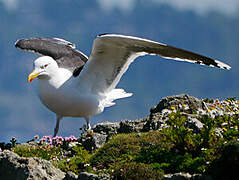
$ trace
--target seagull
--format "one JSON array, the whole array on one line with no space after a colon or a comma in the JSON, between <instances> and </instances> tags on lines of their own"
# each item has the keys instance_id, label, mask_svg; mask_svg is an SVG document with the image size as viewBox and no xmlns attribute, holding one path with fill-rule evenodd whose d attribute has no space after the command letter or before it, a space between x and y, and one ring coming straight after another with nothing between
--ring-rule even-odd
<instances>
[{"instance_id":1,"label":"seagull","mask_svg":"<svg viewBox=\"0 0 239 180\"><path fill-rule=\"evenodd\" d=\"M136 37L117 34L100 34L94 40L92 50L89 58L84 54L75 48L74 44L65 40L57 38L30 38L17 40L14 47L24 50L33 52L42 55L34 61L34 71L28 75L28 81L30 82L37 77L38 79L38 94L41 101L48 109L55 113L57 118L54 133L54 137L58 133L60 121L63 117L83 117L86 121L86 126L87 130L91 129L89 117L103 112L104 108L112 106L115 104L114 100L132 96L132 93L128 93L123 90L116 87L125 71L126 72L130 65L137 57L147 55L156 55L164 58L210 66L230 70L230 66L222 62L185 50L181 49L162 43L146 39Z\"/></svg>"}]
</instances>

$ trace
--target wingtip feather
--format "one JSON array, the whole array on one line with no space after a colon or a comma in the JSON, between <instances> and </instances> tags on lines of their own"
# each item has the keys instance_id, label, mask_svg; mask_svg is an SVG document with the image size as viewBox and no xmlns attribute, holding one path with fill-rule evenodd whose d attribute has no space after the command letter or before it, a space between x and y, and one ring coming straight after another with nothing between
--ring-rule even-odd
<instances>
[{"instance_id":1,"label":"wingtip feather","mask_svg":"<svg viewBox=\"0 0 239 180\"><path fill-rule=\"evenodd\" d=\"M217 64L219 68L228 70L232 69L230 68L232 67L220 61L216 60L215 61Z\"/></svg>"}]
</instances>

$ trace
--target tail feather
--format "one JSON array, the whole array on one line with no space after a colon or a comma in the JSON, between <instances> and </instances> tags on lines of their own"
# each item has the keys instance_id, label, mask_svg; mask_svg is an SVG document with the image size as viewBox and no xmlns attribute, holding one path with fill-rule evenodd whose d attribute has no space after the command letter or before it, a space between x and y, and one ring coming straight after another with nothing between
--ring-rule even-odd
<instances>
[{"instance_id":1,"label":"tail feather","mask_svg":"<svg viewBox=\"0 0 239 180\"><path fill-rule=\"evenodd\" d=\"M115 105L115 102L113 102L114 100L124 98L129 97L133 95L133 93L128 93L123 90L125 89L113 89L113 90L109 92L106 96L105 100L102 103L103 106L105 107L109 107Z\"/></svg>"}]
</instances>

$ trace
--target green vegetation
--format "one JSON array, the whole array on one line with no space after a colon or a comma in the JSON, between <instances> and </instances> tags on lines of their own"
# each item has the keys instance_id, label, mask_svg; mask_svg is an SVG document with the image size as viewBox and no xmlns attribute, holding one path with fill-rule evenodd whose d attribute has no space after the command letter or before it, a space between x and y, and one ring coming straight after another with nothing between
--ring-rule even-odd
<instances>
[{"instance_id":1,"label":"green vegetation","mask_svg":"<svg viewBox=\"0 0 239 180\"><path fill-rule=\"evenodd\" d=\"M120 169L119 166L132 165L132 167L127 169L134 171L134 162L145 164L153 171L168 173L182 172L197 173L205 173L212 162L220 157L220 153L225 146L239 137L238 126L238 116L229 116L217 117L213 119L206 116L202 116L202 121L205 125L200 133L194 133L193 130L185 127L187 118L179 113L171 113L167 122L169 126L164 128L161 130L143 133L139 136L137 133L127 134L122 134L115 137L107 143L92 156L91 160L91 164L99 169L103 168L108 168L113 171L113 174L118 175L122 170L122 175L124 175L123 168ZM228 122L221 135L218 134L217 130L218 126L221 126L224 122Z\"/></svg>"},{"instance_id":2,"label":"green vegetation","mask_svg":"<svg viewBox=\"0 0 239 180\"><path fill-rule=\"evenodd\" d=\"M238 129L239 123L238 119L239 115L237 114L230 116L229 115L217 116L213 118L205 115L201 117L201 121L204 125L199 132L187 127L188 118L179 112L168 114L167 125L159 130L142 133L119 134L113 137L99 149L92 153L84 149L80 143L70 149L72 155L68 156L64 156L65 149L60 146L48 146L44 145L36 146L17 146L12 150L21 156L29 157L34 156L41 157L48 160L52 160L54 165L64 171L72 171L78 174L81 170L96 173L107 173L118 178L139 179L143 177L147 179L158 179L162 178L164 173L188 172L192 174L197 173L208 173L213 174L213 167L219 166L217 162L222 163L224 153L230 151L230 146L236 150L226 156L234 155L238 159L239 149L239 133Z\"/></svg>"},{"instance_id":3,"label":"green vegetation","mask_svg":"<svg viewBox=\"0 0 239 180\"><path fill-rule=\"evenodd\" d=\"M46 160L50 160L59 159L61 155L62 157L63 152L61 148L59 147L55 147L50 145L32 146L19 145L15 147L11 150L21 156L26 157L40 157Z\"/></svg>"},{"instance_id":4,"label":"green vegetation","mask_svg":"<svg viewBox=\"0 0 239 180\"><path fill-rule=\"evenodd\" d=\"M54 165L60 169L65 172L70 171L74 172L74 173L78 174L83 171L86 171L91 172L91 168L89 164L88 163L89 159L91 156L87 150L83 149L83 147L77 145L72 148L72 151L74 155L73 157L68 158L57 161L56 161L52 164Z\"/></svg>"}]
</instances>

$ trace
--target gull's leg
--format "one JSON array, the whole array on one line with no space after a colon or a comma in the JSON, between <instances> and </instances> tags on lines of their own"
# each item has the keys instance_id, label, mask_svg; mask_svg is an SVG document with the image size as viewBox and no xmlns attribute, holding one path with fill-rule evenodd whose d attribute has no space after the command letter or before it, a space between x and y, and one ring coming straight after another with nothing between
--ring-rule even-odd
<instances>
[{"instance_id":1,"label":"gull's leg","mask_svg":"<svg viewBox=\"0 0 239 180\"><path fill-rule=\"evenodd\" d=\"M62 117L57 115L57 119L56 124L54 131L54 136L53 136L54 138L57 134L59 129L60 121L62 118Z\"/></svg>"},{"instance_id":2,"label":"gull's leg","mask_svg":"<svg viewBox=\"0 0 239 180\"><path fill-rule=\"evenodd\" d=\"M91 129L91 127L89 117L84 117L85 121L86 119L87 127L87 131Z\"/></svg>"}]
</instances>

